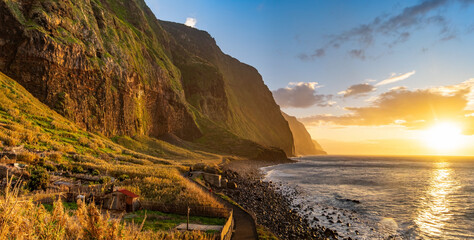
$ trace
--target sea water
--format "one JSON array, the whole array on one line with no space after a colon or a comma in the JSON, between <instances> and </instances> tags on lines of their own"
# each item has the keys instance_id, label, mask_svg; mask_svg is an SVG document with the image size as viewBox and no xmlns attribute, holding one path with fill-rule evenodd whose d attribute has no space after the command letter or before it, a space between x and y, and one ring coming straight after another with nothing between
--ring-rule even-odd
<instances>
[{"instance_id":1,"label":"sea water","mask_svg":"<svg viewBox=\"0 0 474 240\"><path fill-rule=\"evenodd\" d=\"M309 157L295 158L299 162L268 167L262 169L266 174L265 180L274 182L283 193L294 195L293 205L295 210L308 219L315 225L324 226L337 231L339 235L356 239L474 239L474 158L446 157L372 157L350 156L313 156Z\"/></svg>"}]
</instances>

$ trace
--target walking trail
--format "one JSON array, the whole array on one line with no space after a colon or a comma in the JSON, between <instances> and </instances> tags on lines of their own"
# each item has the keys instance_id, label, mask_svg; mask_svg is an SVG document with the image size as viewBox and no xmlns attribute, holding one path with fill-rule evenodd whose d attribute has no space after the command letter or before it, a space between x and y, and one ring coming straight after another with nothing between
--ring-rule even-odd
<instances>
[{"instance_id":1,"label":"walking trail","mask_svg":"<svg viewBox=\"0 0 474 240\"><path fill-rule=\"evenodd\" d=\"M251 215L237 206L234 205L222 199L217 195L213 191L211 194L219 201L224 204L228 208L233 209L234 219L234 232L232 235L232 240L258 240L258 236L256 228L255 222ZM195 185L203 189L204 191L209 192L210 191L203 186L192 181Z\"/></svg>"}]
</instances>

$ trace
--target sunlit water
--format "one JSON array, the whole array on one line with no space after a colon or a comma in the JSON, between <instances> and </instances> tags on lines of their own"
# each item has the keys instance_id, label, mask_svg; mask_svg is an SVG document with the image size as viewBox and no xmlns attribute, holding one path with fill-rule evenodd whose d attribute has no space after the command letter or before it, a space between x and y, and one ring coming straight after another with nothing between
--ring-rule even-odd
<instances>
[{"instance_id":1,"label":"sunlit water","mask_svg":"<svg viewBox=\"0 0 474 240\"><path fill-rule=\"evenodd\" d=\"M322 225L336 230L342 236L360 239L383 239L391 236L400 239L474 239L474 158L424 157L357 157L335 156L312 157L298 158L298 163L286 164L263 168L266 173L266 180L282 185L282 191L290 192L294 189L298 189L294 205L299 205L299 212L317 225Z\"/></svg>"}]
</instances>

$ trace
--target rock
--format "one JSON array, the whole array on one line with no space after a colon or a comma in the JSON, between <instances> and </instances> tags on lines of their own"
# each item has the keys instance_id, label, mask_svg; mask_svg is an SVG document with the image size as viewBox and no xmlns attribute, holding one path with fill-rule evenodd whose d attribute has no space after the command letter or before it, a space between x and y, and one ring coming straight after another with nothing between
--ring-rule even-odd
<instances>
[{"instance_id":1,"label":"rock","mask_svg":"<svg viewBox=\"0 0 474 240\"><path fill-rule=\"evenodd\" d=\"M237 189L237 184L234 182L228 182L227 184L227 188L232 189Z\"/></svg>"}]
</instances>

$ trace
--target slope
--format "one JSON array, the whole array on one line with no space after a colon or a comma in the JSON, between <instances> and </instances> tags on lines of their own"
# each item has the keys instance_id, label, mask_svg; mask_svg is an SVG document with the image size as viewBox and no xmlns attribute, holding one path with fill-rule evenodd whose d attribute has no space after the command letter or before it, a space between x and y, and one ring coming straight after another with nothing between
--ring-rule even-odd
<instances>
[{"instance_id":1,"label":"slope","mask_svg":"<svg viewBox=\"0 0 474 240\"><path fill-rule=\"evenodd\" d=\"M60 170L66 171L77 171L85 173L97 172L99 175L118 178L124 175L134 180L130 182L124 181L119 184L123 186L130 185L135 192L140 193L142 197L168 204L173 203L206 205L211 206L219 205L206 194L188 182L179 172L186 169L176 161L154 157L129 150L99 135L85 131L46 106L35 98L19 84L0 72L0 153L7 152L13 147L23 146L24 150L17 154L16 160L29 164L34 168L41 166L52 172ZM179 159L190 158L199 159L205 162L220 162L220 156L201 155L175 146L174 150L167 153L170 158ZM9 161L15 160L3 156L0 160L2 165ZM22 177L28 179L28 174Z\"/></svg>"},{"instance_id":2,"label":"slope","mask_svg":"<svg viewBox=\"0 0 474 240\"><path fill-rule=\"evenodd\" d=\"M188 142L206 143L210 150L217 149L219 142L211 137L217 135L229 142L237 141L241 146L251 146L242 153L233 150L224 152L223 148L218 153L255 157L260 156L259 152L250 153L248 149L264 149L261 145L283 149L289 155L293 154L291 133L269 91L255 69L223 54L207 34L197 34L192 43L201 52L193 52L188 43L180 41L171 29L164 29L143 0L79 0L75 1L35 0L22 1L0 0L0 70L15 79L38 99L68 119L90 131L101 133L131 147L139 145L135 149L149 153L155 140L175 136ZM276 149L265 148L271 155L280 155ZM177 25L179 29L189 30L183 25Z\"/></svg>"}]
</instances>

